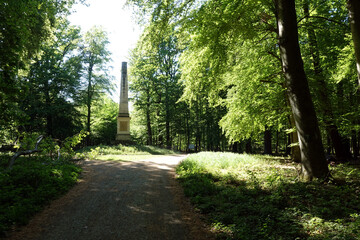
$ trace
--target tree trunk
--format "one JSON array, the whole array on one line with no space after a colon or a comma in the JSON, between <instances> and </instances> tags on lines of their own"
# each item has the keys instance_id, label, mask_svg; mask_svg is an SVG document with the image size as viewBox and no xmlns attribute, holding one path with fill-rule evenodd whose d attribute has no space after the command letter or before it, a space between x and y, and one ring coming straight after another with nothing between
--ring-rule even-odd
<instances>
[{"instance_id":1,"label":"tree trunk","mask_svg":"<svg viewBox=\"0 0 360 240\"><path fill-rule=\"evenodd\" d=\"M264 140L264 154L268 154L271 155L272 153L272 141L271 130L266 126L265 125Z\"/></svg>"},{"instance_id":2,"label":"tree trunk","mask_svg":"<svg viewBox=\"0 0 360 240\"><path fill-rule=\"evenodd\" d=\"M189 120L191 116L190 115L191 113L189 108L189 114L185 121L186 123L186 149L185 147L187 153L189 151L189 147L190 143L191 133L190 129Z\"/></svg>"},{"instance_id":3,"label":"tree trunk","mask_svg":"<svg viewBox=\"0 0 360 240\"><path fill-rule=\"evenodd\" d=\"M332 144L335 150L336 158L342 161L351 158L351 153L345 148L343 139L340 134L337 127L334 122L334 115L332 110L332 106L327 89L328 89L325 81L325 77L323 71L320 61L320 54L318 49L318 45L315 32L313 26L308 22L310 14L309 9L309 1L307 0L303 3L304 15L307 16L307 23L308 23L307 30L309 42L309 46L313 64L314 68L314 72L316 83L316 90L318 98L320 105L320 110L324 118L325 128L327 132L331 139Z\"/></svg>"},{"instance_id":4,"label":"tree trunk","mask_svg":"<svg viewBox=\"0 0 360 240\"><path fill-rule=\"evenodd\" d=\"M352 35L354 46L356 61L358 80L358 86L360 90L360 1L358 0L347 0L347 5L349 13L350 23Z\"/></svg>"},{"instance_id":5,"label":"tree trunk","mask_svg":"<svg viewBox=\"0 0 360 240\"><path fill-rule=\"evenodd\" d=\"M357 134L355 130L352 130L351 133L351 139L353 154L353 155L356 160L359 155L359 151L358 144Z\"/></svg>"},{"instance_id":6,"label":"tree trunk","mask_svg":"<svg viewBox=\"0 0 360 240\"><path fill-rule=\"evenodd\" d=\"M170 133L170 122L169 117L167 112L166 122L165 124L166 140L166 148L170 149L171 148Z\"/></svg>"},{"instance_id":7,"label":"tree trunk","mask_svg":"<svg viewBox=\"0 0 360 240\"><path fill-rule=\"evenodd\" d=\"M247 139L245 145L245 152L249 154L253 153L252 152L252 150L251 139Z\"/></svg>"},{"instance_id":8,"label":"tree trunk","mask_svg":"<svg viewBox=\"0 0 360 240\"><path fill-rule=\"evenodd\" d=\"M52 111L50 111L51 107L51 103L49 85L48 81L46 80L44 83L45 98L46 112L46 123L47 135L52 137L53 135L53 126Z\"/></svg>"},{"instance_id":9,"label":"tree trunk","mask_svg":"<svg viewBox=\"0 0 360 240\"><path fill-rule=\"evenodd\" d=\"M89 134L86 139L87 145L88 147L90 144L90 138L91 128L90 124L91 118L91 105L90 100L87 105L87 122L86 127L87 125L87 131Z\"/></svg>"},{"instance_id":10,"label":"tree trunk","mask_svg":"<svg viewBox=\"0 0 360 240\"><path fill-rule=\"evenodd\" d=\"M288 144L286 148L286 155L291 155L291 158L293 162L300 163L301 161L301 156L299 144L298 134L296 129L296 125L294 117L293 112L291 111L288 117L289 122L290 126L291 129L295 129L295 131L291 131L288 136ZM290 100L289 98L289 94L287 94L287 91L285 91L285 99L287 106L291 108ZM286 83L283 83L282 86L285 89L283 90L287 90ZM283 65L282 61L281 59L281 64Z\"/></svg>"},{"instance_id":11,"label":"tree trunk","mask_svg":"<svg viewBox=\"0 0 360 240\"><path fill-rule=\"evenodd\" d=\"M280 51L286 83L287 92L294 117L299 139L299 143L301 155L302 171L303 177L310 180L314 177L321 178L326 178L329 172L325 156L317 119L310 93L308 83L304 69L298 41L298 32L295 5L295 0L276 0L277 20L279 35L279 43Z\"/></svg>"},{"instance_id":12,"label":"tree trunk","mask_svg":"<svg viewBox=\"0 0 360 240\"><path fill-rule=\"evenodd\" d=\"M291 154L291 150L290 146L291 142L291 136L289 133L287 136L287 143L285 147L285 155L290 155Z\"/></svg>"},{"instance_id":13,"label":"tree trunk","mask_svg":"<svg viewBox=\"0 0 360 240\"><path fill-rule=\"evenodd\" d=\"M147 136L148 134L147 143L148 145L152 145L152 131L151 126L150 109L150 104L147 104L146 114L147 128Z\"/></svg>"},{"instance_id":14,"label":"tree trunk","mask_svg":"<svg viewBox=\"0 0 360 240\"><path fill-rule=\"evenodd\" d=\"M297 130L289 133L289 137L290 143L288 144L292 146L290 147L291 155L291 159L295 162L300 163L301 161L301 156L299 144L299 140ZM291 128L292 129L296 129L296 125L293 113L291 113L289 117L289 121ZM287 102L291 108L289 99L287 96Z\"/></svg>"},{"instance_id":15,"label":"tree trunk","mask_svg":"<svg viewBox=\"0 0 360 240\"><path fill-rule=\"evenodd\" d=\"M86 128L88 133L86 140L88 146L90 145L91 131L91 111L92 93L92 77L93 65L91 62L88 69L88 80L87 99L87 117Z\"/></svg>"},{"instance_id":16,"label":"tree trunk","mask_svg":"<svg viewBox=\"0 0 360 240\"><path fill-rule=\"evenodd\" d=\"M232 145L232 152L237 153L238 153L239 149L239 142L234 142Z\"/></svg>"},{"instance_id":17,"label":"tree trunk","mask_svg":"<svg viewBox=\"0 0 360 240\"><path fill-rule=\"evenodd\" d=\"M275 154L279 154L279 132L277 129L276 133L276 137L275 150Z\"/></svg>"}]
</instances>

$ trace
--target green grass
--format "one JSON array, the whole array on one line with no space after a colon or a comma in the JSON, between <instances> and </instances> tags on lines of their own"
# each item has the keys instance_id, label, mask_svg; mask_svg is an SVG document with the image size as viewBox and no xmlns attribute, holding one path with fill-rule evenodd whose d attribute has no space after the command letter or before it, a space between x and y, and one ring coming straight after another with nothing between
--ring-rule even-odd
<instances>
[{"instance_id":1,"label":"green grass","mask_svg":"<svg viewBox=\"0 0 360 240\"><path fill-rule=\"evenodd\" d=\"M155 157L159 155L170 155L179 154L176 152L171 150L159 148L158 147L141 145L127 146L121 144L112 146L101 145L92 147L88 147L84 148L79 151L79 156L84 158L101 160L110 161L134 161L143 159L147 159Z\"/></svg>"},{"instance_id":2,"label":"green grass","mask_svg":"<svg viewBox=\"0 0 360 240\"><path fill-rule=\"evenodd\" d=\"M202 213L206 214L208 220L219 239L311 239L315 240L326 239L360 239L360 171L346 164L331 167L332 175L348 182L342 185L326 184L317 181L309 182L300 181L297 176L297 170L299 166L284 159L267 156L225 153L208 153L192 154L177 167L178 178L183 185L185 194L190 197L192 202Z\"/></svg>"},{"instance_id":3,"label":"green grass","mask_svg":"<svg viewBox=\"0 0 360 240\"><path fill-rule=\"evenodd\" d=\"M58 197L69 190L77 181L81 170L81 168L68 161L51 161L45 158L33 157L21 157L17 159L11 171L7 171L6 167L10 154L0 154L0 238L12 225L22 225L28 222L32 215L39 211L48 203L52 200Z\"/></svg>"}]
</instances>

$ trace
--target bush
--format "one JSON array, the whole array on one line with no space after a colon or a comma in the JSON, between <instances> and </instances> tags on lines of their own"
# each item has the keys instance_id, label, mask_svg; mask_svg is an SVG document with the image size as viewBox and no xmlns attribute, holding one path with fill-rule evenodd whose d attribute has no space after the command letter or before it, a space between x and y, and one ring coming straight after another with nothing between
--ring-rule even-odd
<instances>
[{"instance_id":1,"label":"bush","mask_svg":"<svg viewBox=\"0 0 360 240\"><path fill-rule=\"evenodd\" d=\"M71 160L75 153L72 148L82 140L87 134L81 131L81 133L69 138L65 140L61 149L52 139L46 138L40 144L39 149L42 151L31 157L19 157L11 169L7 169L7 163L11 156L8 154L0 154L0 236L13 225L17 225L26 224L32 215L39 211L45 204L66 192L69 188L75 184L81 171L80 167L75 165ZM21 148L26 149L33 149L35 145L35 135L24 135ZM61 157L57 156L60 151Z\"/></svg>"}]
</instances>

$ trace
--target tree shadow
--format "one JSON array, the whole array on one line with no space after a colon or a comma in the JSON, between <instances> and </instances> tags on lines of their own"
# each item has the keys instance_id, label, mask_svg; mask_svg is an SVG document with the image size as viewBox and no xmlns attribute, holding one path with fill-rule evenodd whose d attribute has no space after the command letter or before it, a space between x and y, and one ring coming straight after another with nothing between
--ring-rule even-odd
<instances>
[{"instance_id":1,"label":"tree shadow","mask_svg":"<svg viewBox=\"0 0 360 240\"><path fill-rule=\"evenodd\" d=\"M315 183L296 182L292 183L281 183L272 191L262 189L259 183L220 178L212 174L195 172L186 174L180 178L185 193L202 213L207 214L213 227L219 234L219 239L309 239L308 227L303 226L305 221L320 229L318 234L311 239L329 239L335 237L341 237L338 239L356 239L357 233L347 229L333 230L336 232L321 232L321 227L326 230L328 226L319 226L325 221L333 223L340 221L349 221L342 226L348 225L351 220L347 220L350 214L355 212L359 213L360 200L356 196L356 191L346 186L322 185ZM328 224L334 228L335 224ZM341 228L342 224L337 226Z\"/></svg>"}]
</instances>

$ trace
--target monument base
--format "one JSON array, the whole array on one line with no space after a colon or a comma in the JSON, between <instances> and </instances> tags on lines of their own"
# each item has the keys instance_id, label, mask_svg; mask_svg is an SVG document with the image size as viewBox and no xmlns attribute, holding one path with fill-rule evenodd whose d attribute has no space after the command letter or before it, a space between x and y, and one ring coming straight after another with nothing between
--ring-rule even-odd
<instances>
[{"instance_id":1,"label":"monument base","mask_svg":"<svg viewBox=\"0 0 360 240\"><path fill-rule=\"evenodd\" d=\"M116 141L130 141L132 140L130 134L117 134L116 137Z\"/></svg>"},{"instance_id":2,"label":"monument base","mask_svg":"<svg viewBox=\"0 0 360 240\"><path fill-rule=\"evenodd\" d=\"M132 142L132 140L130 134L130 119L131 119L128 115L126 116L118 116L117 119L117 130L116 141L123 144L128 144L128 143Z\"/></svg>"},{"instance_id":3,"label":"monument base","mask_svg":"<svg viewBox=\"0 0 360 240\"><path fill-rule=\"evenodd\" d=\"M130 135L124 134L117 134L116 137L116 139L114 143L116 144L120 144L128 146L137 144L132 140L132 139Z\"/></svg>"}]
</instances>

